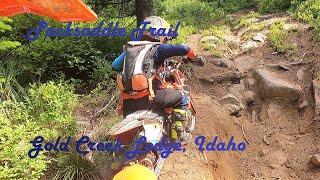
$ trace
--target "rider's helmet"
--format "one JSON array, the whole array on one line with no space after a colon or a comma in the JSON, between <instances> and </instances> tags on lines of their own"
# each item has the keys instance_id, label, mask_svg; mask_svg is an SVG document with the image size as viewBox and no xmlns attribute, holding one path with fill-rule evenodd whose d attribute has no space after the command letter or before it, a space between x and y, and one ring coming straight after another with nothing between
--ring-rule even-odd
<instances>
[{"instance_id":1,"label":"rider's helmet","mask_svg":"<svg viewBox=\"0 0 320 180\"><path fill-rule=\"evenodd\" d=\"M136 164L126 167L117 174L114 176L113 180L157 180L157 178L155 174L148 168L142 165L138 164Z\"/></svg>"},{"instance_id":2,"label":"rider's helmet","mask_svg":"<svg viewBox=\"0 0 320 180\"><path fill-rule=\"evenodd\" d=\"M144 21L152 22L146 27L147 29L148 30L150 27L158 29L161 28L166 28L167 32L170 28L170 24L165 20L159 17L155 16L150 16L146 18L145 17ZM144 33L143 39L150 41L157 42L161 41L164 37L165 41L171 40L173 38L170 36L164 36L166 37L158 36L152 36L149 31L146 31Z\"/></svg>"}]
</instances>

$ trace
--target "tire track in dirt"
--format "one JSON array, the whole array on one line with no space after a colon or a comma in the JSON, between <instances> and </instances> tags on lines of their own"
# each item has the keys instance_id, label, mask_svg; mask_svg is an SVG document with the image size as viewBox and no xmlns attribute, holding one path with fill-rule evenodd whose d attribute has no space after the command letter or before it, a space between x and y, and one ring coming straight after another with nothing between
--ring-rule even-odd
<instances>
[{"instance_id":1,"label":"tire track in dirt","mask_svg":"<svg viewBox=\"0 0 320 180\"><path fill-rule=\"evenodd\" d=\"M175 180L177 179L192 180L226 179L231 180L240 178L239 173L242 169L242 165L238 163L237 159L241 156L242 152L221 152L211 151L203 153L199 152L194 142L192 142L186 147L187 151L185 153L177 152L171 154L165 162L159 180ZM194 91L193 98L197 112L197 118L196 129L193 135L193 139L200 135L205 136L207 140L207 143L213 140L214 136L218 136L219 140L227 143L232 135L235 137L235 143L244 142L244 141L241 131L233 122L237 121L234 117L230 117L226 110L217 102L219 101L207 95L208 88L200 84L196 78L191 82L192 86L192 90ZM211 59L212 57L209 53L202 50L198 42L200 41L201 36L197 34L189 37L187 43L207 59ZM195 71L196 75L205 73L208 74L212 73L212 67L208 66L203 68L196 68Z\"/></svg>"}]
</instances>

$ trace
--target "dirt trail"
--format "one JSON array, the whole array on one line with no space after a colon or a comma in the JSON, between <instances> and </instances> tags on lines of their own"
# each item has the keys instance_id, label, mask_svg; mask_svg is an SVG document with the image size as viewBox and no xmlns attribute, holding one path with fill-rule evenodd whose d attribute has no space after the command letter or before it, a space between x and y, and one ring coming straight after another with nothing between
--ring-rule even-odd
<instances>
[{"instance_id":1,"label":"dirt trail","mask_svg":"<svg viewBox=\"0 0 320 180\"><path fill-rule=\"evenodd\" d=\"M219 153L211 152L200 153L194 143L191 143L187 148L186 154L178 152L171 155L169 157L165 162L160 178L164 180L171 179L173 180L178 179L197 179L201 180L208 179L237 179L238 170L236 166L232 166L235 162L233 161L238 154L234 153L229 153L223 152ZM198 120L197 129L193 136L196 137L202 135L206 137L208 142L213 140L215 135L225 141L228 141L231 135L235 136L236 141L242 140L240 133L233 125L229 126L224 123L226 121L232 121L219 104L208 96L196 94L194 98L198 116L197 115Z\"/></svg>"},{"instance_id":2,"label":"dirt trail","mask_svg":"<svg viewBox=\"0 0 320 180\"><path fill-rule=\"evenodd\" d=\"M195 180L224 179L239 179L239 173L243 166L239 166L237 161L242 153L238 152L221 152L207 151L203 153L200 152L194 142L186 147L187 151L185 153L177 152L171 155L167 158L159 179L164 180L170 179L174 180L178 179ZM241 133L241 131L234 122L235 121L234 117L229 116L226 110L219 104L217 99L208 95L208 89L200 84L197 79L192 83L194 94L194 100L197 113L197 124L196 130L193 136L195 138L201 135L206 137L206 142L209 143L216 136L218 136L220 141L228 142L231 136L234 136L236 143L245 142ZM200 46L194 42L199 42L199 35L190 36L189 42L193 41L193 47L199 51L200 50ZM196 70L196 74L212 72L209 64L203 69ZM204 52L201 54L210 58L209 54Z\"/></svg>"}]
</instances>

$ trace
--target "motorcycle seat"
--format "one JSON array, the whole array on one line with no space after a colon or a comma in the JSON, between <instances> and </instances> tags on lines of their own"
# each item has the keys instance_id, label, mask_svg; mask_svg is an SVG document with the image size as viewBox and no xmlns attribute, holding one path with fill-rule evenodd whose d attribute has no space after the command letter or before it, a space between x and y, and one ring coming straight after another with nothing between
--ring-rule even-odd
<instances>
[{"instance_id":1,"label":"motorcycle seat","mask_svg":"<svg viewBox=\"0 0 320 180\"><path fill-rule=\"evenodd\" d=\"M159 115L159 114L149 110L140 110L126 116L124 120L118 123L111 128L107 133L107 135L117 135L135 128L146 124L154 123L154 121L160 121L162 120L162 116Z\"/></svg>"},{"instance_id":2,"label":"motorcycle seat","mask_svg":"<svg viewBox=\"0 0 320 180\"><path fill-rule=\"evenodd\" d=\"M149 119L154 119L160 116L159 114L150 110L141 110L137 111L128 115L127 115L125 119L136 119L140 120Z\"/></svg>"}]
</instances>

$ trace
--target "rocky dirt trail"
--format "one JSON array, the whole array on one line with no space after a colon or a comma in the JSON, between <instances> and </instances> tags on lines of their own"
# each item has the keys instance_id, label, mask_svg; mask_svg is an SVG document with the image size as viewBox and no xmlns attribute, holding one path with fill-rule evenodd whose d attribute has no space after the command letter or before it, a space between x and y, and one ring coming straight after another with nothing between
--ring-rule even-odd
<instances>
[{"instance_id":1,"label":"rocky dirt trail","mask_svg":"<svg viewBox=\"0 0 320 180\"><path fill-rule=\"evenodd\" d=\"M227 143L231 136L235 136L236 142L248 141L247 149L243 152L212 152L200 153L194 143L189 146L187 153L174 153L166 160L160 179L320 179L320 171L316 164L320 164L319 156L310 157L320 152L320 124L319 120L320 108L320 84L318 79L320 54L319 50L320 44L309 41L310 35L309 29L302 24L292 22L289 18L287 27L294 26L301 27L292 35L298 48L297 52L291 52L284 54L276 54L270 46L267 37L267 31L262 31L257 33L265 33L263 41L254 36L248 40L242 40L235 42L238 46L222 58L215 58L202 47L203 36L198 34L190 36L188 42L207 58L207 62L205 68L195 68L195 77L192 81L194 92L194 99L198 114L197 129L194 136L203 135L210 141L216 136ZM259 44L243 49L244 44ZM274 17L259 17L262 19L272 21ZM310 158L314 162L310 164Z\"/></svg>"}]
</instances>

